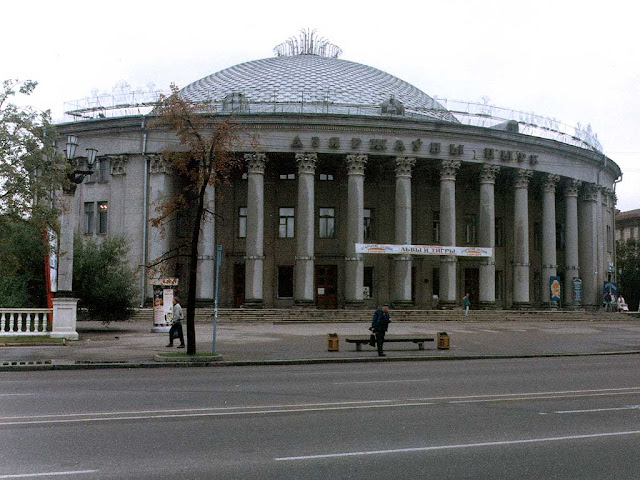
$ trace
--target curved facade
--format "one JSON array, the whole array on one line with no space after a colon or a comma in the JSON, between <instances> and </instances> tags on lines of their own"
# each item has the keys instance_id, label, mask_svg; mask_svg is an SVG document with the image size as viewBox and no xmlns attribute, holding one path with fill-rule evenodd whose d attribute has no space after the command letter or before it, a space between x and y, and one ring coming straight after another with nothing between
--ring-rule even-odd
<instances>
[{"instance_id":1,"label":"curved facade","mask_svg":"<svg viewBox=\"0 0 640 480\"><path fill-rule=\"evenodd\" d=\"M212 302L215 245L223 245L220 291L220 306L348 308L369 308L388 300L398 307L425 309L454 307L468 291L474 304L488 308L599 307L603 282L614 278L614 184L621 172L616 164L598 152L519 133L512 128L488 128L463 125L441 105L415 87L377 69L352 62L313 55L296 55L246 62L201 79L181 90L188 99L209 101L239 126L245 140L237 152L246 167L219 194L209 192L209 207L216 210L217 220L204 222L201 238L197 297L204 302ZM60 133L78 135L82 148L97 148L103 176L86 180L76 191L70 215L72 228L86 235L121 233L130 238L130 262L135 266L148 264L173 248L180 239L179 219L167 225L164 232L150 224L154 206L177 188L171 170L160 153L176 143L172 133L147 128L145 117L118 117L59 125ZM364 255L355 253L355 243L493 247L493 258ZM549 301L550 277L561 277L561 304ZM179 261L168 274L186 277ZM583 281L574 298L574 277Z\"/></svg>"}]
</instances>

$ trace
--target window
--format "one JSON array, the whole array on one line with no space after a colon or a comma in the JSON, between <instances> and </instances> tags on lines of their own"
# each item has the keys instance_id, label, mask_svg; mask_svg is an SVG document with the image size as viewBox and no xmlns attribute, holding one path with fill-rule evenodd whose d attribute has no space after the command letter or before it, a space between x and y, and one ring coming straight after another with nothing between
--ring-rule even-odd
<instances>
[{"instance_id":1,"label":"window","mask_svg":"<svg viewBox=\"0 0 640 480\"><path fill-rule=\"evenodd\" d=\"M90 169L86 163L85 164L86 170L91 170L92 172L91 174L86 176L85 179L86 179L86 183L94 183L98 181L99 169L99 165L98 163L94 163L92 167Z\"/></svg>"},{"instance_id":2,"label":"window","mask_svg":"<svg viewBox=\"0 0 640 480\"><path fill-rule=\"evenodd\" d=\"M277 289L279 298L293 298L294 282L294 266L278 266L278 287Z\"/></svg>"},{"instance_id":3,"label":"window","mask_svg":"<svg viewBox=\"0 0 640 480\"><path fill-rule=\"evenodd\" d=\"M295 178L295 173L291 172L283 172L279 174L279 179L282 180L294 180Z\"/></svg>"},{"instance_id":4,"label":"window","mask_svg":"<svg viewBox=\"0 0 640 480\"><path fill-rule=\"evenodd\" d=\"M503 247L505 244L505 230L504 221L503 217L495 217L495 247Z\"/></svg>"},{"instance_id":5,"label":"window","mask_svg":"<svg viewBox=\"0 0 640 480\"><path fill-rule=\"evenodd\" d=\"M374 267L364 267L363 284L363 299L369 299L373 298L373 284L374 273L373 275Z\"/></svg>"},{"instance_id":6,"label":"window","mask_svg":"<svg viewBox=\"0 0 640 480\"><path fill-rule=\"evenodd\" d=\"M439 287L440 273L439 268L433 268L432 275L432 283L433 287L432 296L433 299L438 299L439 297Z\"/></svg>"},{"instance_id":7,"label":"window","mask_svg":"<svg viewBox=\"0 0 640 480\"><path fill-rule=\"evenodd\" d=\"M238 226L238 238L246 238L247 234L247 207L239 207Z\"/></svg>"},{"instance_id":8,"label":"window","mask_svg":"<svg viewBox=\"0 0 640 480\"><path fill-rule=\"evenodd\" d=\"M94 202L84 202L84 218L83 233L89 235L94 233Z\"/></svg>"},{"instance_id":9,"label":"window","mask_svg":"<svg viewBox=\"0 0 640 480\"><path fill-rule=\"evenodd\" d=\"M98 172L98 181L103 183L109 181L110 173L110 162L109 158L99 159Z\"/></svg>"},{"instance_id":10,"label":"window","mask_svg":"<svg viewBox=\"0 0 640 480\"><path fill-rule=\"evenodd\" d=\"M279 208L279 238L294 238L294 222L295 208Z\"/></svg>"},{"instance_id":11,"label":"window","mask_svg":"<svg viewBox=\"0 0 640 480\"><path fill-rule=\"evenodd\" d=\"M464 220L465 244L470 245L475 245L478 243L477 236L478 219L476 215L465 215Z\"/></svg>"},{"instance_id":12,"label":"window","mask_svg":"<svg viewBox=\"0 0 640 480\"><path fill-rule=\"evenodd\" d=\"M431 239L433 243L437 244L440 243L440 220L439 211L434 211L432 217L432 235Z\"/></svg>"},{"instance_id":13,"label":"window","mask_svg":"<svg viewBox=\"0 0 640 480\"><path fill-rule=\"evenodd\" d=\"M364 224L363 233L363 240L370 240L373 238L372 223L372 213L371 209L363 209L363 220Z\"/></svg>"},{"instance_id":14,"label":"window","mask_svg":"<svg viewBox=\"0 0 640 480\"><path fill-rule=\"evenodd\" d=\"M542 230L541 223L539 222L534 222L533 229L533 247L534 251L540 251L542 247Z\"/></svg>"},{"instance_id":15,"label":"window","mask_svg":"<svg viewBox=\"0 0 640 480\"><path fill-rule=\"evenodd\" d=\"M611 253L612 251L612 241L611 226L609 225L606 226L607 236L607 241L606 239L607 245L607 252Z\"/></svg>"},{"instance_id":16,"label":"window","mask_svg":"<svg viewBox=\"0 0 640 480\"><path fill-rule=\"evenodd\" d=\"M108 226L108 202L104 201L102 202L98 202L98 234L106 234Z\"/></svg>"},{"instance_id":17,"label":"window","mask_svg":"<svg viewBox=\"0 0 640 480\"><path fill-rule=\"evenodd\" d=\"M332 181L334 180L334 176L333 174L325 173L320 173L319 176L319 180L322 181Z\"/></svg>"},{"instance_id":18,"label":"window","mask_svg":"<svg viewBox=\"0 0 640 480\"><path fill-rule=\"evenodd\" d=\"M335 230L335 208L319 208L319 238L334 238Z\"/></svg>"}]
</instances>

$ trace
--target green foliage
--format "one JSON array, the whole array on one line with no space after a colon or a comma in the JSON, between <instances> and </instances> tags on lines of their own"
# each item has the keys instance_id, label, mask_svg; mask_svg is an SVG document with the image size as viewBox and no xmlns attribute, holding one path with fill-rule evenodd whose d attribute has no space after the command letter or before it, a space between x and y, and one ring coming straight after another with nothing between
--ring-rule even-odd
<instances>
[{"instance_id":1,"label":"green foliage","mask_svg":"<svg viewBox=\"0 0 640 480\"><path fill-rule=\"evenodd\" d=\"M44 260L45 250L44 239L42 231L32 223L19 218L0 215L0 269L0 308L38 308L46 306L46 294Z\"/></svg>"},{"instance_id":2,"label":"green foliage","mask_svg":"<svg viewBox=\"0 0 640 480\"><path fill-rule=\"evenodd\" d=\"M37 222L54 225L57 217L57 212L52 193L63 185L66 180L66 174L72 168L62 155L55 150L53 143L57 135L52 124L49 111L40 112L28 107L19 107L10 101L17 95L30 95L38 83L31 81L5 80L0 87L0 214L7 214L31 219Z\"/></svg>"},{"instance_id":3,"label":"green foliage","mask_svg":"<svg viewBox=\"0 0 640 480\"><path fill-rule=\"evenodd\" d=\"M618 277L618 290L625 298L630 310L637 310L640 300L640 242L635 239L630 239L625 242L619 241L616 244L617 267L620 273Z\"/></svg>"},{"instance_id":4,"label":"green foliage","mask_svg":"<svg viewBox=\"0 0 640 480\"><path fill-rule=\"evenodd\" d=\"M127 258L128 245L126 239L122 237L107 237L99 241L89 238L75 236L74 243L73 291L79 299L79 308L87 308L90 319L106 322L124 320L130 316L138 292L135 272L130 268Z\"/></svg>"}]
</instances>

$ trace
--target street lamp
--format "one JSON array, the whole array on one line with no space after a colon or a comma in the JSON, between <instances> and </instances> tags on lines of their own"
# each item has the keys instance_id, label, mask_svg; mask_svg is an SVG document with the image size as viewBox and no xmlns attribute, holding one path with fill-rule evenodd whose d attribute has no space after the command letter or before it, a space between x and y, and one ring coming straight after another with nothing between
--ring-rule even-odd
<instances>
[{"instance_id":1,"label":"street lamp","mask_svg":"<svg viewBox=\"0 0 640 480\"><path fill-rule=\"evenodd\" d=\"M93 166L95 162L97 153L97 149L89 148L86 149L87 154L86 159L88 170L80 170L77 168L78 164L78 160L83 157L75 157L78 144L78 137L74 135L68 135L67 139L65 155L68 162L74 168L73 171L68 173L67 176L68 184L63 188L64 192L71 195L75 194L75 191L78 184L82 183L85 176L93 174Z\"/></svg>"}]
</instances>

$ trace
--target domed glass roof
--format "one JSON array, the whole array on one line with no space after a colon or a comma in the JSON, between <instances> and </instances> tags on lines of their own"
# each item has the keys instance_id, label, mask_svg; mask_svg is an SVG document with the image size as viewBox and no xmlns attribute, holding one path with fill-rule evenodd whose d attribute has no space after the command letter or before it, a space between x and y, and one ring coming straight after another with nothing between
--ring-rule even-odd
<instances>
[{"instance_id":1,"label":"domed glass roof","mask_svg":"<svg viewBox=\"0 0 640 480\"><path fill-rule=\"evenodd\" d=\"M252 61L236 65L203 78L183 88L180 93L188 100L210 102L222 111L235 111L241 113L310 113L392 116L417 117L457 122L456 118L434 99L412 85L390 74L369 66L332 57L310 54L287 55ZM389 104L399 107L389 109Z\"/></svg>"}]
</instances>

